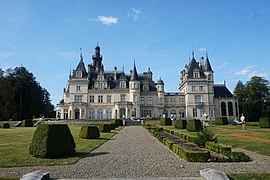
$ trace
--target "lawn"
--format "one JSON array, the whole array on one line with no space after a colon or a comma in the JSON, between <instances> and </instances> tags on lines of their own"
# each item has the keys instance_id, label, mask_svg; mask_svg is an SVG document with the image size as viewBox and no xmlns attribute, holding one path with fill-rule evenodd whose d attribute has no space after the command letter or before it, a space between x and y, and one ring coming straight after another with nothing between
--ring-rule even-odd
<instances>
[{"instance_id":1,"label":"lawn","mask_svg":"<svg viewBox=\"0 0 270 180\"><path fill-rule=\"evenodd\" d=\"M227 145L229 145L235 148L241 148L255 152L259 153L260 154L270 156L270 129L268 128L260 128L257 126L246 126L246 130L242 131L242 127L239 125L217 125L211 124L207 129L215 133L218 137L218 142ZM163 126L163 128L171 129L172 130L176 131L180 131L191 134L196 135L196 132L189 132L185 130L181 129L177 129L173 126ZM152 121L154 122L148 122L152 124L157 124L157 122Z\"/></svg>"},{"instance_id":2,"label":"lawn","mask_svg":"<svg viewBox=\"0 0 270 180\"><path fill-rule=\"evenodd\" d=\"M0 167L13 167L32 166L36 166L43 165L41 166L55 165L72 164L74 163L105 142L123 128L121 127L108 133L101 133L100 139L90 139L92 140L84 139L79 139L79 133L81 126L69 126L70 129L76 144L76 153L73 157L57 159L50 159L36 158L31 156L28 151L34 132L36 128L34 127L16 127L18 128L13 127L9 129L0 129L0 157L5 157L0 159Z\"/></svg>"}]
</instances>

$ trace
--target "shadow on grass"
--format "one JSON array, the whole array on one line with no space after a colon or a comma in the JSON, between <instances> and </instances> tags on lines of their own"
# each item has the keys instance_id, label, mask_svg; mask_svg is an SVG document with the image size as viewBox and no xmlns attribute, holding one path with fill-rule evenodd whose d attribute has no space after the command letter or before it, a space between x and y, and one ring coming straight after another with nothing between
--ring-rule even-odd
<instances>
[{"instance_id":1,"label":"shadow on grass","mask_svg":"<svg viewBox=\"0 0 270 180\"><path fill-rule=\"evenodd\" d=\"M82 152L79 152L75 153L74 157L81 157L79 158L88 157L92 157L99 156L103 155L110 154L109 152L92 152L88 153Z\"/></svg>"}]
</instances>

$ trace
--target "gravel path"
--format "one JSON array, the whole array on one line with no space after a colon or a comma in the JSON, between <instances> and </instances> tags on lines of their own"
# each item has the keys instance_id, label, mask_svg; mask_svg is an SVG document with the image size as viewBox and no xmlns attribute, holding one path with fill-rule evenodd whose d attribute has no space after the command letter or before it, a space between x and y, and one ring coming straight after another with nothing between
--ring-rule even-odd
<instances>
[{"instance_id":1,"label":"gravel path","mask_svg":"<svg viewBox=\"0 0 270 180\"><path fill-rule=\"evenodd\" d=\"M170 150L162 144L143 128L140 126L131 126L126 127L111 139L95 150L90 153L88 157L83 158L73 165L38 167L8 168L0 168L0 177L21 177L22 175L38 169L49 171L51 177L60 178L140 178L153 178L164 177L168 178L173 177L199 177L199 171L206 168L211 168L218 169L225 172L226 174L233 173L270 172L270 157L239 149L236 151L242 151L249 155L253 160L252 162L242 163L194 163L188 162L178 157Z\"/></svg>"}]
</instances>

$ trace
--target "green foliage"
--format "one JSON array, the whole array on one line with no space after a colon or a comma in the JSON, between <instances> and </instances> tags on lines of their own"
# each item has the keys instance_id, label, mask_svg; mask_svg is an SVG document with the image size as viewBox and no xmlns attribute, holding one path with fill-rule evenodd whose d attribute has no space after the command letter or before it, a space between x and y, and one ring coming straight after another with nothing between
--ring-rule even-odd
<instances>
[{"instance_id":1,"label":"green foliage","mask_svg":"<svg viewBox=\"0 0 270 180\"><path fill-rule=\"evenodd\" d=\"M223 117L225 116L221 117L216 117L216 122L215 120L216 125L228 125L229 123L227 117Z\"/></svg>"},{"instance_id":2,"label":"green foliage","mask_svg":"<svg viewBox=\"0 0 270 180\"><path fill-rule=\"evenodd\" d=\"M265 79L261 77L255 76L253 76L249 82L248 80L244 86L240 80L237 84L233 93L237 96L239 104L239 109L240 113L244 113L248 121L259 121L260 116L261 117L268 117L266 116L270 114L270 91L269 82Z\"/></svg>"},{"instance_id":3,"label":"green foliage","mask_svg":"<svg viewBox=\"0 0 270 180\"><path fill-rule=\"evenodd\" d=\"M187 121L185 120L176 120L175 123L175 128L180 129L186 129L187 123Z\"/></svg>"},{"instance_id":4,"label":"green foliage","mask_svg":"<svg viewBox=\"0 0 270 180\"><path fill-rule=\"evenodd\" d=\"M209 151L205 150L206 151L193 151L189 150L182 146L178 144L173 144L172 147L173 152L177 154L180 157L185 159L190 162L205 162L210 158L210 154Z\"/></svg>"},{"instance_id":5,"label":"green foliage","mask_svg":"<svg viewBox=\"0 0 270 180\"><path fill-rule=\"evenodd\" d=\"M63 124L40 124L37 128L33 136L33 138L29 149L29 153L34 156L36 157L47 158L54 158L67 157L74 154L75 152L75 148L76 146L72 135L68 126L69 125Z\"/></svg>"},{"instance_id":6,"label":"green foliage","mask_svg":"<svg viewBox=\"0 0 270 180\"><path fill-rule=\"evenodd\" d=\"M7 69L0 77L0 102L1 106L0 111L0 119L10 119L16 120L29 119L33 117L33 115L38 116L42 114L48 117L53 117L54 113L54 106L51 104L50 95L46 89L40 86L40 85L35 79L34 75L28 71L25 67L21 66L22 67L17 67L13 69Z\"/></svg>"},{"instance_id":7,"label":"green foliage","mask_svg":"<svg viewBox=\"0 0 270 180\"><path fill-rule=\"evenodd\" d=\"M206 142L208 141L213 142L217 142L217 138L213 132L209 131L206 129L202 130L201 132L197 132L196 138L195 141L196 144L202 147L205 147Z\"/></svg>"},{"instance_id":8,"label":"green foliage","mask_svg":"<svg viewBox=\"0 0 270 180\"><path fill-rule=\"evenodd\" d=\"M249 156L248 156L242 152L228 152L224 154L229 158L229 161L234 162L247 162L251 160Z\"/></svg>"},{"instance_id":9,"label":"green foliage","mask_svg":"<svg viewBox=\"0 0 270 180\"><path fill-rule=\"evenodd\" d=\"M110 123L109 126L110 124L111 130L115 130L116 128L116 127L114 123Z\"/></svg>"},{"instance_id":10,"label":"green foliage","mask_svg":"<svg viewBox=\"0 0 270 180\"><path fill-rule=\"evenodd\" d=\"M115 119L114 121L113 119L113 123L114 123L116 127L123 126L123 121L119 119Z\"/></svg>"},{"instance_id":11,"label":"green foliage","mask_svg":"<svg viewBox=\"0 0 270 180\"><path fill-rule=\"evenodd\" d=\"M210 150L218 153L225 154L229 152L231 152L231 146L227 146L219 143L213 142L208 141L208 142L205 143L205 147Z\"/></svg>"},{"instance_id":12,"label":"green foliage","mask_svg":"<svg viewBox=\"0 0 270 180\"><path fill-rule=\"evenodd\" d=\"M192 119L187 121L187 125L186 130L189 131L194 132L198 131L202 131L203 128L202 125L201 121L198 119Z\"/></svg>"},{"instance_id":13,"label":"green foliage","mask_svg":"<svg viewBox=\"0 0 270 180\"><path fill-rule=\"evenodd\" d=\"M172 125L172 122L170 118L161 118L160 121L160 125L166 125L164 126L168 125Z\"/></svg>"},{"instance_id":14,"label":"green foliage","mask_svg":"<svg viewBox=\"0 0 270 180\"><path fill-rule=\"evenodd\" d=\"M10 128L10 124L8 123L3 123L2 128Z\"/></svg>"},{"instance_id":15,"label":"green foliage","mask_svg":"<svg viewBox=\"0 0 270 180\"><path fill-rule=\"evenodd\" d=\"M83 139L96 139L100 137L100 133L98 127L96 126L82 126L79 134L79 137Z\"/></svg>"},{"instance_id":16,"label":"green foliage","mask_svg":"<svg viewBox=\"0 0 270 180\"><path fill-rule=\"evenodd\" d=\"M22 123L22 127L33 127L33 120L31 119L26 119L28 120L23 120Z\"/></svg>"},{"instance_id":17,"label":"green foliage","mask_svg":"<svg viewBox=\"0 0 270 180\"><path fill-rule=\"evenodd\" d=\"M109 124L108 124L103 123L99 124L98 128L100 132L110 132L111 130L111 125Z\"/></svg>"},{"instance_id":18,"label":"green foliage","mask_svg":"<svg viewBox=\"0 0 270 180\"><path fill-rule=\"evenodd\" d=\"M259 123L260 128L270 128L270 118L260 118Z\"/></svg>"}]
</instances>

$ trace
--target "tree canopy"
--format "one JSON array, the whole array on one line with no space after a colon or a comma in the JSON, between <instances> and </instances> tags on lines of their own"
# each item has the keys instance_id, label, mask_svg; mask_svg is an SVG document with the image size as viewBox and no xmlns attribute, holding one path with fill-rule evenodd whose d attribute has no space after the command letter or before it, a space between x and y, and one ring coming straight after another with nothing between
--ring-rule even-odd
<instances>
[{"instance_id":1,"label":"tree canopy","mask_svg":"<svg viewBox=\"0 0 270 180\"><path fill-rule=\"evenodd\" d=\"M40 86L33 74L28 71L25 67L21 66L22 67L17 67L13 69L11 68L4 71L0 68L0 120L6 120L10 119L19 120L33 118L33 116L39 117L41 115L48 117L54 117L54 107L51 103L50 96L49 92L44 88Z\"/></svg>"},{"instance_id":2,"label":"tree canopy","mask_svg":"<svg viewBox=\"0 0 270 180\"><path fill-rule=\"evenodd\" d=\"M245 85L240 81L239 80L235 88L234 93L238 99L239 105L239 109L240 113L244 113L248 121L258 121L260 117L270 117L270 91L269 82L265 79L261 77L255 76L253 76L250 81L247 81Z\"/></svg>"}]
</instances>

